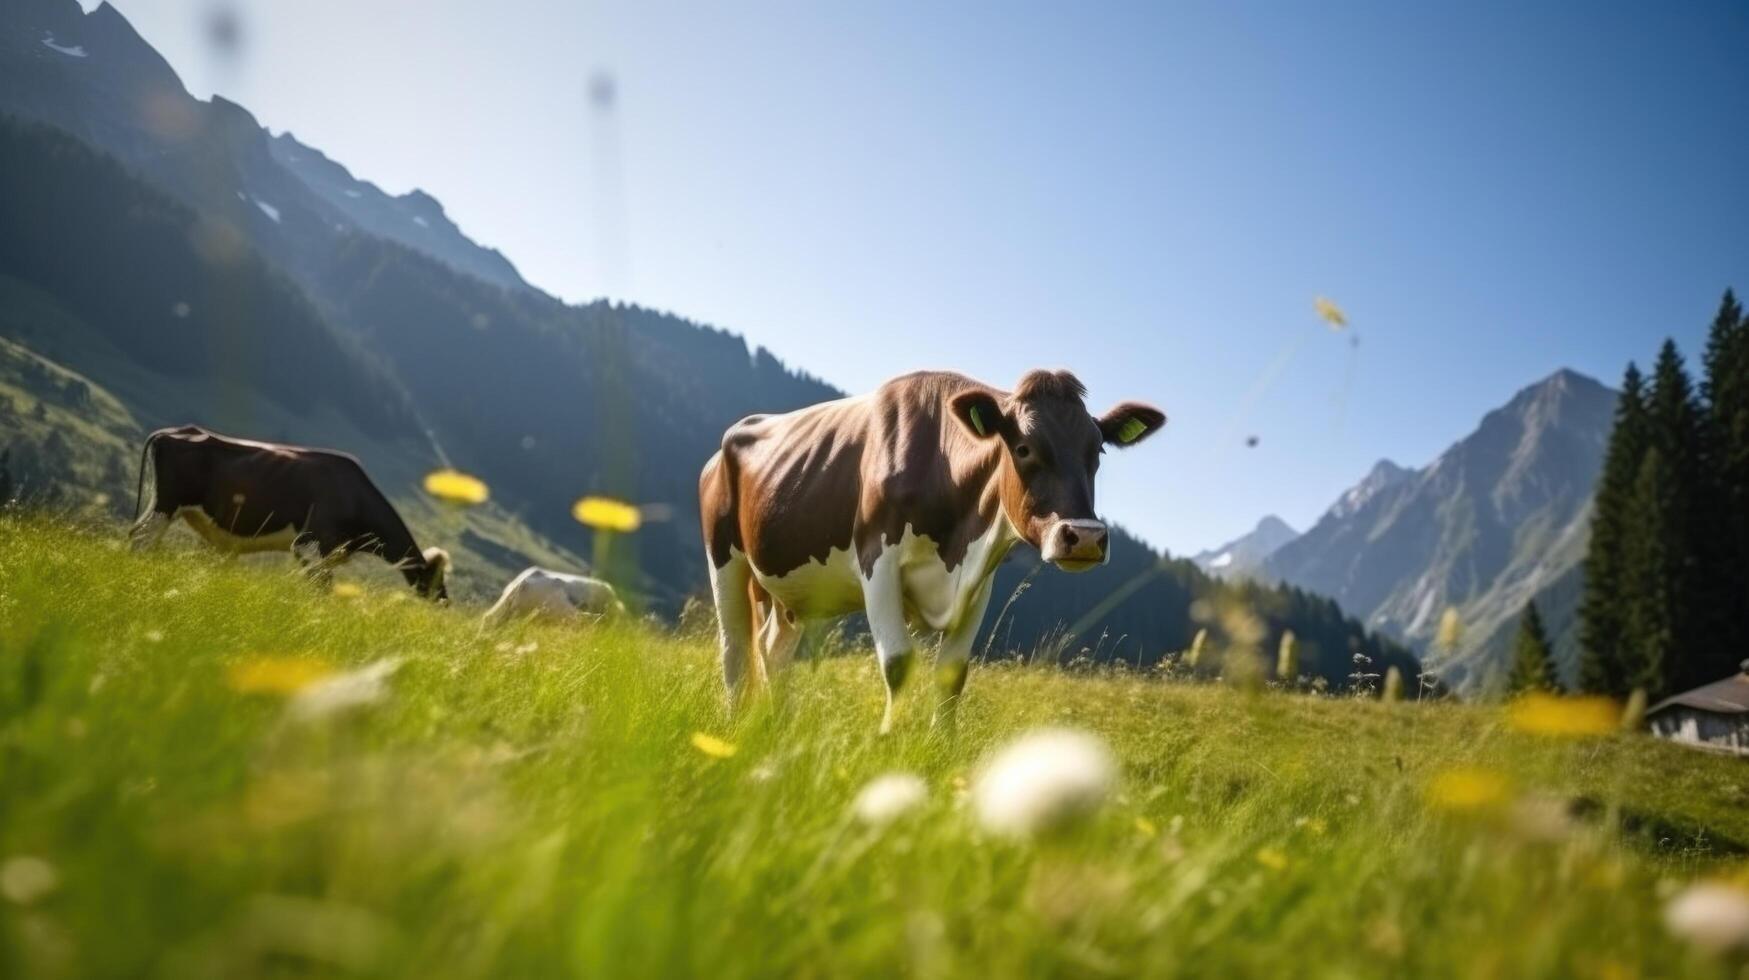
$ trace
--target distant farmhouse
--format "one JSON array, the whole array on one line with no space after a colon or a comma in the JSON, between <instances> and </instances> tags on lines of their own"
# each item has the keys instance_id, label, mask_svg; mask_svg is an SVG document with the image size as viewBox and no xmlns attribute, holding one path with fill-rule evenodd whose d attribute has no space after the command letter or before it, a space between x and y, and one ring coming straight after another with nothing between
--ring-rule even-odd
<instances>
[{"instance_id":1,"label":"distant farmhouse","mask_svg":"<svg viewBox=\"0 0 1749 980\"><path fill-rule=\"evenodd\" d=\"M1735 675L1671 697L1652 707L1646 715L1653 735L1693 746L1749 756L1749 672L1741 671Z\"/></svg>"}]
</instances>

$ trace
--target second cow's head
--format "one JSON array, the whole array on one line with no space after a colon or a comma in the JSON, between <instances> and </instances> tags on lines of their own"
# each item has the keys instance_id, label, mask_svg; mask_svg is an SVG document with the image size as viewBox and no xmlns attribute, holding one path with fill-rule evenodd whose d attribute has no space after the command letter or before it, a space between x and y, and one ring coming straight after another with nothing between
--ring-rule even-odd
<instances>
[{"instance_id":1,"label":"second cow's head","mask_svg":"<svg viewBox=\"0 0 1749 980\"><path fill-rule=\"evenodd\" d=\"M1039 549L1044 559L1067 571L1082 571L1104 563L1109 555L1109 531L1094 510L1094 481L1105 446L1125 448L1140 442L1165 424L1162 411L1145 404L1125 401L1096 419L1084 408L1085 387L1068 371L1033 371L1023 377L1009 396L981 388L956 395L951 404L955 418L975 440L1000 440L1004 447L998 476L1001 505L1007 518L1022 537Z\"/></svg>"}]
</instances>

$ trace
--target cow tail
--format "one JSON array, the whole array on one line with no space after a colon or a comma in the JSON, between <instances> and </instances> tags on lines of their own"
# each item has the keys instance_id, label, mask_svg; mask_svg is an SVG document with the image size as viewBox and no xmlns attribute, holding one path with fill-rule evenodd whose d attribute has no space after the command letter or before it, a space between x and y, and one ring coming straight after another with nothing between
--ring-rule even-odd
<instances>
[{"instance_id":1,"label":"cow tail","mask_svg":"<svg viewBox=\"0 0 1749 980\"><path fill-rule=\"evenodd\" d=\"M162 431L155 431L147 437L142 449L136 489L136 500L133 518L135 522L139 520L143 498L143 491L145 470L152 447L162 434Z\"/></svg>"}]
</instances>

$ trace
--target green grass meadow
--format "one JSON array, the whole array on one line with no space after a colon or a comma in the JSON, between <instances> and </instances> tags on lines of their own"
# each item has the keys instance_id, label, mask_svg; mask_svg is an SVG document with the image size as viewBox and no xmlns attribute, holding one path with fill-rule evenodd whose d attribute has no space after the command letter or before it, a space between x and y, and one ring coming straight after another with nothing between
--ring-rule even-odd
<instances>
[{"instance_id":1,"label":"green grass meadow","mask_svg":"<svg viewBox=\"0 0 1749 980\"><path fill-rule=\"evenodd\" d=\"M893 736L876 737L883 693L871 654L804 662L780 679L770 698L729 719L711 641L640 625L478 627L479 606L432 607L376 576L355 595L320 593L284 563L233 562L187 547L130 555L118 529L73 529L13 515L0 517L0 969L5 977L334 975L511 977L778 976L1714 976L1743 966L1685 946L1662 925L1667 897L1691 880L1738 874L1749 833L1749 768L1633 735L1556 740L1508 731L1497 706L1386 703L1011 664L974 664L957 731L932 730L926 700L911 691ZM1022 844L983 833L966 798L982 757L1020 732L1064 725L1100 734L1122 762L1119 792L1080 828ZM309 712L291 695L303 672L351 669L397 661L380 699ZM931 790L925 804L881 830L855 823L850 802L870 779L895 769L920 774ZM1429 789L1455 772L1494 790L1469 801ZM699 731L734 745L727 758L694 747Z\"/></svg>"}]
</instances>

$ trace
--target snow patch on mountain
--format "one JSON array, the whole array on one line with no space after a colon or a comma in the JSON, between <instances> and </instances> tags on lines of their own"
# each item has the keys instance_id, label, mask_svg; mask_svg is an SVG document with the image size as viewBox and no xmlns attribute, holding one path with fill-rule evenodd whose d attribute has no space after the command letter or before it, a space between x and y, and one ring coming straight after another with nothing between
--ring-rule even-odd
<instances>
[{"instance_id":1,"label":"snow patch on mountain","mask_svg":"<svg viewBox=\"0 0 1749 980\"><path fill-rule=\"evenodd\" d=\"M65 46L57 43L52 33L46 32L41 42L43 46L67 56L83 59L88 56L82 45Z\"/></svg>"}]
</instances>

